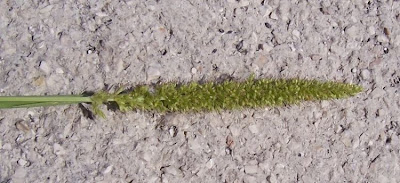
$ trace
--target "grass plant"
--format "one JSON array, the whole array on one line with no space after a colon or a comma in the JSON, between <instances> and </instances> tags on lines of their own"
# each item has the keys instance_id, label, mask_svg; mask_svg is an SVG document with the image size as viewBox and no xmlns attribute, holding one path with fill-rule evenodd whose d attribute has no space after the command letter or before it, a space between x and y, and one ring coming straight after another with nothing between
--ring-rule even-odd
<instances>
[{"instance_id":1,"label":"grass plant","mask_svg":"<svg viewBox=\"0 0 400 183\"><path fill-rule=\"evenodd\" d=\"M138 86L129 92L125 92L121 89L114 93L110 93L103 91L98 92L90 96L79 95L61 96L6 96L0 97L0 108L21 108L72 104L83 103L91 103L93 108L94 113L104 117L103 113L99 108L100 104L115 103L119 108L123 112L137 109L147 111L170 112L183 112L192 111L196 112L205 111L211 111L230 110L246 108L272 107L285 105L296 104L302 101L309 101L335 99L339 99L353 96L363 90L360 86L349 84L330 81L324 82L314 80L292 79L260 79L256 80L252 77L244 81L225 81L220 83L212 82L208 82L201 84L194 82L185 84L173 83L168 83L155 86Z\"/></svg>"}]
</instances>

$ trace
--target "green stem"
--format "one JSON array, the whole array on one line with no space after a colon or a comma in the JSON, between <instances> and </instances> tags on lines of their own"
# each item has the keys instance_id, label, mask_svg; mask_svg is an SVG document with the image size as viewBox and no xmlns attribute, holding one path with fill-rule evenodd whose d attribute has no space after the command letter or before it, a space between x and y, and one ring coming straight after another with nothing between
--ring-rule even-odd
<instances>
[{"instance_id":1,"label":"green stem","mask_svg":"<svg viewBox=\"0 0 400 183\"><path fill-rule=\"evenodd\" d=\"M27 102L79 102L91 102L90 97L83 96L79 95L67 95L63 96L1 96L0 98L0 102L8 102L12 101Z\"/></svg>"},{"instance_id":2,"label":"green stem","mask_svg":"<svg viewBox=\"0 0 400 183\"><path fill-rule=\"evenodd\" d=\"M88 102L88 103L92 102L91 98L86 96L78 95L67 95L63 96L1 96L0 99L0 108L22 108L29 107L48 106L59 105L72 104L83 103Z\"/></svg>"}]
</instances>

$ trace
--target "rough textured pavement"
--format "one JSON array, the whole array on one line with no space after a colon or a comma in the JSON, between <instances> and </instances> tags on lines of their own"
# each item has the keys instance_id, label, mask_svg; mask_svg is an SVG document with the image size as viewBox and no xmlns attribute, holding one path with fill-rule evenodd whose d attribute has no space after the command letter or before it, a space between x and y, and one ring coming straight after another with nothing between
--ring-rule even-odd
<instances>
[{"instance_id":1,"label":"rough textured pavement","mask_svg":"<svg viewBox=\"0 0 400 183\"><path fill-rule=\"evenodd\" d=\"M54 107L5 110L0 110L0 182L268 182L400 182L400 102L399 98L400 76L400 1L304 1L228 0L194 1L160 0L139 2L133 0L111 1L56 0L4 1L0 3L0 95L26 95L79 94L83 92L114 88L120 84L131 86L171 81L188 81L213 80L229 77L244 79L252 73L261 78L302 78L339 81L361 85L366 89L357 96L342 100L303 103L297 106L208 113L176 114L162 114L138 111L123 113L106 109L107 119L84 117L84 107L75 105Z\"/></svg>"}]
</instances>

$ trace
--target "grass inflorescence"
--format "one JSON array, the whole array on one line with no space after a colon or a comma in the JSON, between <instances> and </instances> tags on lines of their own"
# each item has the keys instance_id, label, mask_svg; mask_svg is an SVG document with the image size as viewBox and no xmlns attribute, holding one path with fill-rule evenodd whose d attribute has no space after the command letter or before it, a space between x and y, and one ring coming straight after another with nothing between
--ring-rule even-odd
<instances>
[{"instance_id":1,"label":"grass inflorescence","mask_svg":"<svg viewBox=\"0 0 400 183\"><path fill-rule=\"evenodd\" d=\"M272 107L285 105L296 104L302 101L308 101L334 99L338 99L352 96L362 91L360 86L349 84L329 81L325 82L314 80L292 79L261 79L255 80L252 76L245 81L242 81L208 82L201 84L193 82L187 84L169 83L158 85L154 87L146 86L140 86L129 92L123 92L121 89L114 93L110 93L103 91L98 92L91 96L74 95L68 96L30 96L8 97L0 97L0 108L10 108L31 107L57 105L80 103L92 103L94 113L104 117L104 115L99 108L101 104L115 102L121 111L126 111L138 109L148 111L168 112L205 111L213 111L239 109L246 108Z\"/></svg>"},{"instance_id":2,"label":"grass inflorescence","mask_svg":"<svg viewBox=\"0 0 400 183\"><path fill-rule=\"evenodd\" d=\"M291 79L287 80L283 79L261 79L257 80L250 78L244 82L232 81L226 81L221 83L209 82L202 84L194 82L186 84L168 83L157 86L154 89L149 86L141 86L128 93L119 94L111 94L104 92L99 92L92 97L94 104L95 111L98 111L98 105L108 101L112 101L116 103L121 111L127 111L136 109L145 110L153 110L161 112L211 111L238 109L249 107L254 108L270 106L281 106L287 104L296 104L302 101L337 99L352 96L362 91L361 87L356 85L334 82L322 82L314 80Z\"/></svg>"}]
</instances>

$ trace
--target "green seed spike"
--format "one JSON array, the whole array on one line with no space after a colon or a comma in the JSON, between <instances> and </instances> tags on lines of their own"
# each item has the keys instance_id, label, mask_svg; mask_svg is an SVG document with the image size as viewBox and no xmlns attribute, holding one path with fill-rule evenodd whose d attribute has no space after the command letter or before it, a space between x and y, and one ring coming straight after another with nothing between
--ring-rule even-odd
<instances>
[{"instance_id":1,"label":"green seed spike","mask_svg":"<svg viewBox=\"0 0 400 183\"><path fill-rule=\"evenodd\" d=\"M119 108L123 112L136 109L148 111L168 112L207 111L215 111L248 108L270 107L286 105L296 104L302 101L308 101L334 99L338 99L353 96L362 91L362 87L356 85L334 82L330 81L326 82L322 82L314 80L292 79L262 79L256 80L252 77L242 82L234 81L226 81L221 83L209 82L202 84L194 82L186 84L168 83L159 85L154 88L147 86L140 86L128 93L122 93L122 87L116 93L109 93L102 91L96 93L92 96L75 95L59 96L32 96L0 97L0 109L5 108L37 107L42 106L62 105L82 103L92 103L94 113L99 115L105 117L104 113L98 107L104 103L115 102Z\"/></svg>"},{"instance_id":2,"label":"green seed spike","mask_svg":"<svg viewBox=\"0 0 400 183\"><path fill-rule=\"evenodd\" d=\"M296 104L302 101L308 101L334 99L338 99L352 96L362 91L361 87L356 85L334 82L320 82L315 80L287 79L266 79L254 80L252 77L243 82L233 81L227 81L220 83L208 82L204 84L192 83L181 85L174 83L169 83L160 85L151 90L148 86L142 86L138 87L129 93L119 94L110 94L103 92L96 93L92 98L95 113L99 105L108 101L112 101L116 103L121 111L126 111L138 109L147 111L151 110L160 112L213 111L239 109L247 107L254 108L270 106L281 106L287 104Z\"/></svg>"}]
</instances>

